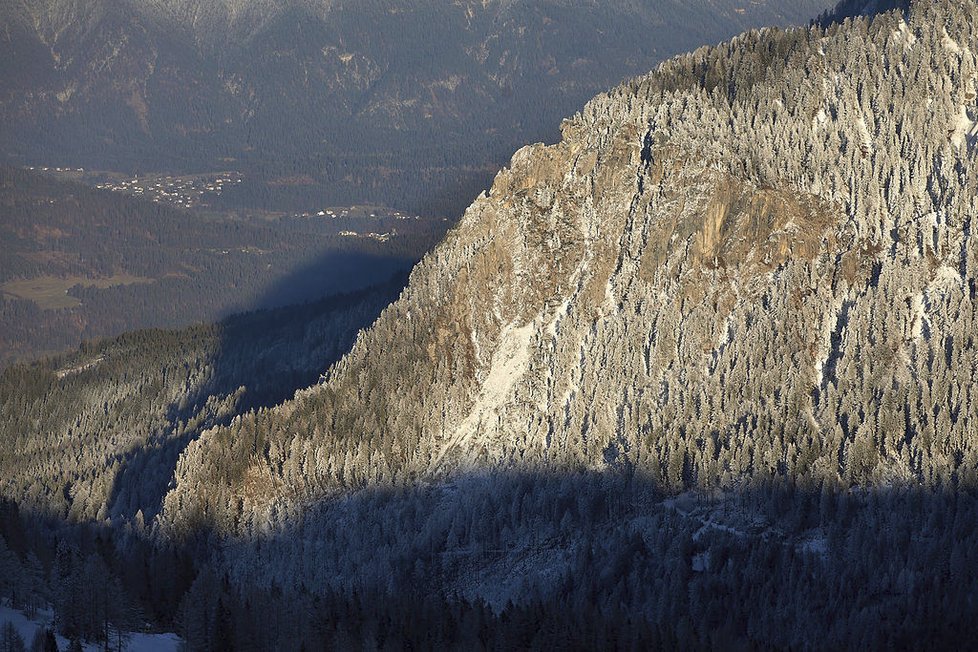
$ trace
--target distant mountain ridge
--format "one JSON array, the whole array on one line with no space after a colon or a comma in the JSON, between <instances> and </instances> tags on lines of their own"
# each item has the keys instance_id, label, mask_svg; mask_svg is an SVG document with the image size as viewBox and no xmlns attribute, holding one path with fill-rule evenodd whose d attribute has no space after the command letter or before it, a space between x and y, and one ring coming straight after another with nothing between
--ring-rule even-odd
<instances>
[{"instance_id":1,"label":"distant mountain ridge","mask_svg":"<svg viewBox=\"0 0 978 652\"><path fill-rule=\"evenodd\" d=\"M785 4L772 2L641 2L587 3L506 1L435 3L419 0L367 0L359 2L264 1L260 2L115 0L48 0L36 3L17 0L3 9L9 27L0 37L0 58L7 62L0 81L1 153L13 162L136 170L214 170L236 165L263 182L300 173L312 174L316 184L303 197L326 196L330 203L380 202L410 209L460 211L519 143L556 136L553 125L595 93L678 52L766 23L804 23L828 5L824 0ZM250 201L284 201L286 192L262 186L251 191Z\"/></svg>"}]
</instances>

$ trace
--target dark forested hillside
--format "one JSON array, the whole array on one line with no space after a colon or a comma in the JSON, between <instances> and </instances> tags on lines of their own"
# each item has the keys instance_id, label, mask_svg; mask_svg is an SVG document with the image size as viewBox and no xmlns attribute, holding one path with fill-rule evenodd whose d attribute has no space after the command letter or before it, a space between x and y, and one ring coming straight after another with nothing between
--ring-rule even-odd
<instances>
[{"instance_id":1,"label":"dark forested hillside","mask_svg":"<svg viewBox=\"0 0 978 652\"><path fill-rule=\"evenodd\" d=\"M0 11L7 28L0 33L0 123L0 154L22 165L66 165L133 172L236 169L264 180L237 200L266 207L304 208L312 197L330 204L375 203L431 214L458 214L486 184L511 151L524 143L557 138L556 124L596 93L683 50L724 39L748 27L779 23L804 24L830 4L824 0L744 2L737 0L570 2L564 0L433 3L429 0L303 1L272 2L108 0L9 0ZM306 174L305 184L281 183Z\"/></svg>"},{"instance_id":2,"label":"dark forested hillside","mask_svg":"<svg viewBox=\"0 0 978 652\"><path fill-rule=\"evenodd\" d=\"M190 609L199 599L188 589L202 586L206 573L194 584L203 560L194 550L152 541L149 529L171 480L176 459L185 446L209 427L227 422L244 411L275 404L316 381L321 371L347 351L358 331L373 320L401 289L404 279L396 278L378 287L300 306L244 314L210 326L199 326L179 331L147 330L86 346L76 353L29 365L15 365L0 373L0 595L0 606L11 606L32 615L39 607L54 606L58 634L116 646L147 625L194 628L192 617L215 615ZM181 612L181 600L191 606Z\"/></svg>"},{"instance_id":3,"label":"dark forested hillside","mask_svg":"<svg viewBox=\"0 0 978 652\"><path fill-rule=\"evenodd\" d=\"M364 215L332 219L281 214L269 217L183 210L8 167L0 169L0 363L77 346L81 340L110 336L141 327L175 327L213 321L233 312L298 303L383 282L396 271L408 269L445 231L441 220L396 220L389 215ZM392 232L397 235L386 240L345 236L340 233Z\"/></svg>"}]
</instances>

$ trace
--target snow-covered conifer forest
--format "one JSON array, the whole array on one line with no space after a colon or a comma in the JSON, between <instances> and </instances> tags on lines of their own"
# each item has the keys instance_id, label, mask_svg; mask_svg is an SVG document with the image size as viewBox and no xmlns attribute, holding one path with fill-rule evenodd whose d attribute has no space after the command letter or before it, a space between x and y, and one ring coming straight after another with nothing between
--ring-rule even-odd
<instances>
[{"instance_id":1,"label":"snow-covered conifer forest","mask_svg":"<svg viewBox=\"0 0 978 652\"><path fill-rule=\"evenodd\" d=\"M677 58L596 98L562 124L560 143L523 147L447 236L413 271L406 287L351 344L308 355L305 347L334 332L349 340L383 296L367 293L313 309L318 330L295 334L302 322L283 313L260 313L262 340L228 338L225 366L208 366L221 334L206 330L146 333L3 374L0 533L1 595L20 604L58 600L95 577L122 612L175 627L193 649L770 648L800 649L961 648L970 644L978 547L978 255L972 219L978 214L978 1L917 0L884 7L849 1L806 28L756 30ZM249 400L248 365L256 350L275 350L275 384L299 389L294 396ZM126 356L145 362L130 377L105 367ZM330 367L307 383L285 376L287 368L313 375L317 364ZM104 611L71 627L123 619Z\"/></svg>"}]
</instances>

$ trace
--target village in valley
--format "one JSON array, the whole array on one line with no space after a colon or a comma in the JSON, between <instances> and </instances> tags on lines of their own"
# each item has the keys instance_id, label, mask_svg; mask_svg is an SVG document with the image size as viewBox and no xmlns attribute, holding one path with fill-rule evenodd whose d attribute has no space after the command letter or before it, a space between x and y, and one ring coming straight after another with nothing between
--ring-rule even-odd
<instances>
[{"instance_id":1,"label":"village in valley","mask_svg":"<svg viewBox=\"0 0 978 652\"><path fill-rule=\"evenodd\" d=\"M64 179L80 182L98 189L122 193L185 210L202 209L213 209L211 202L227 191L245 182L244 174L236 171L226 171L184 175L157 173L130 175L119 172L90 170L70 167L30 167L25 169L57 176ZM259 211L264 218L286 218L335 221L338 236L348 238L362 238L385 243L398 236L398 230L391 222L419 221L421 217L381 206L356 205L337 207L326 207L300 212L275 212Z\"/></svg>"},{"instance_id":2,"label":"village in valley","mask_svg":"<svg viewBox=\"0 0 978 652\"><path fill-rule=\"evenodd\" d=\"M27 170L51 174L69 180L81 182L99 189L109 190L147 199L157 203L166 203L175 207L188 209L206 205L208 196L217 197L231 187L243 182L243 176L240 172L229 171L184 175L173 175L158 173L139 175L129 175L117 172L96 171L69 167L40 167L28 166Z\"/></svg>"},{"instance_id":3,"label":"village in valley","mask_svg":"<svg viewBox=\"0 0 978 652\"><path fill-rule=\"evenodd\" d=\"M95 184L96 188L128 193L138 197L144 197L155 202L166 202L182 208L193 208L201 205L208 194L218 196L229 187L242 182L242 176L235 172L226 172L213 175L168 176L170 175L136 177L119 181L107 181Z\"/></svg>"},{"instance_id":4,"label":"village in valley","mask_svg":"<svg viewBox=\"0 0 978 652\"><path fill-rule=\"evenodd\" d=\"M320 211L300 213L298 217L313 219L346 220L351 219L396 220L400 221L413 220L420 220L419 216L409 215L399 211L379 208L380 207L362 207L355 206L342 208L325 208ZM339 231L338 235L342 237L351 237L368 238L382 242L386 242L397 236L397 228L392 228L380 233L373 231L359 231L351 229L346 229Z\"/></svg>"}]
</instances>

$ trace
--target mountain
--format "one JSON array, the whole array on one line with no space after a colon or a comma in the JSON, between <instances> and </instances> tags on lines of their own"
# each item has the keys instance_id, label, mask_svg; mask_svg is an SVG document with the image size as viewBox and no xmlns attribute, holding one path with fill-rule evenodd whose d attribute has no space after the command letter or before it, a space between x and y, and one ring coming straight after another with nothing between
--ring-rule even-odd
<instances>
[{"instance_id":1,"label":"mountain","mask_svg":"<svg viewBox=\"0 0 978 652\"><path fill-rule=\"evenodd\" d=\"M154 567L165 588L153 601L191 646L297 649L304 647L826 649L955 648L967 645L974 605L978 512L978 427L976 331L978 249L972 240L978 137L978 2L921 0L880 14L852 3L806 29L753 31L673 60L596 98L563 124L559 143L521 148L443 241L413 270L406 288L319 381L286 400L203 430L183 447L156 519L119 511L77 535L80 550L98 550L135 595ZM70 486L46 470L36 474L31 512L67 510L107 475L94 464ZM23 419L19 435L55 460L65 437ZM137 467L166 478L172 458L148 452ZM8 506L0 515L9 528L46 540ZM26 554L9 577L32 577ZM25 404L12 381L11 409ZM138 475L112 472L137 489ZM91 409L113 414L101 396ZM99 514L101 493L84 507ZM5 499L22 499L8 484Z\"/></svg>"},{"instance_id":2,"label":"mountain","mask_svg":"<svg viewBox=\"0 0 978 652\"><path fill-rule=\"evenodd\" d=\"M11 163L142 172L150 171L191 172L237 169L253 179L236 193L241 204L308 209L314 200L334 204L370 203L455 216L480 190L519 144L556 136L555 124L594 94L677 53L767 23L804 23L827 6L824 0L791 3L723 1L668 2L464 1L436 4L423 0L233 2L221 0L166 2L147 0L14 0L1 9L7 27L0 36L0 118L6 127L0 136L0 152Z\"/></svg>"},{"instance_id":3,"label":"mountain","mask_svg":"<svg viewBox=\"0 0 978 652\"><path fill-rule=\"evenodd\" d=\"M149 519L155 515L181 448L206 429L254 408L277 404L318 380L321 372L348 351L359 330L369 324L397 294L404 281L397 279L368 289L301 305L236 315L210 325L200 325L178 330L143 330L85 345L77 352L30 364L15 365L0 373L0 437L6 443L2 456L4 496L16 496L19 504L67 521L132 519L139 510Z\"/></svg>"},{"instance_id":4,"label":"mountain","mask_svg":"<svg viewBox=\"0 0 978 652\"><path fill-rule=\"evenodd\" d=\"M969 395L975 383L976 259L971 217L978 176L974 174L978 7L972 2L918 2L907 16L896 11L822 28L754 32L670 61L652 73L595 99L563 125L560 143L522 148L444 241L415 270L405 291L319 384L284 405L204 434L181 457L160 523L161 532L174 537L208 528L240 543L218 562L246 584L347 589L365 584L379 591L416 556L426 559L438 590L489 600L557 604L594 569L576 557L591 538L641 536L650 542L678 517L697 520L686 561L689 574L712 569L695 590L734 590L723 563L757 565L727 548L737 541L777 540L798 556L777 572L798 572L817 557L813 592L772 588L775 614L830 610L831 578L857 579L883 547L856 557L837 536L836 500L848 501L853 541L869 534L880 509L893 509L887 528L909 527L905 562L886 557L879 580L835 597L847 607L872 603L888 614L917 614L956 593L942 582L922 597L896 577L926 573L924 557L961 554L942 527L920 526L914 500L932 500L973 520L978 462L978 404ZM786 614L786 631L740 641L815 648L819 626ZM601 505L572 512L561 528L562 507L519 507L530 493L573 502L580 491ZM911 623L894 631L864 630L870 647L921 635ZM630 591L630 612L652 609L655 626L669 628L669 616ZM826 645L851 643L862 622L854 614ZM367 532L388 547L340 554ZM704 528L727 542L714 549L698 538ZM605 560L620 548L596 546L589 553ZM685 505L651 497L690 493ZM940 552L925 541L932 534L950 546ZM939 622L952 623L962 612L951 606ZM347 537L337 528L352 521L362 526ZM763 565L743 572L760 584ZM756 499L772 510L759 517Z\"/></svg>"},{"instance_id":5,"label":"mountain","mask_svg":"<svg viewBox=\"0 0 978 652\"><path fill-rule=\"evenodd\" d=\"M653 73L597 98L563 126L559 144L524 147L440 245L417 266L402 297L359 339L357 347L330 372L330 381L268 417L261 433L277 453L247 466L253 472L279 469L253 488L235 516L264 519L283 486L313 499L364 482L401 483L412 477L443 478L473 468L638 468L673 492L696 487L732 488L749 476L788 478L815 485L940 484L952 469L961 483L973 477L971 434L978 426L966 389L974 380L975 258L968 201L977 178L970 172L977 130L970 2L945 7L922 2L905 22L895 11L829 28L754 32L669 62ZM193 478L212 474L242 441L230 432L199 440L183 465L187 492L199 498ZM241 477L224 477L217 495L239 496ZM298 425L314 424L318 434L295 442ZM371 462L346 467L356 450ZM315 476L296 470L317 458ZM182 481L171 499L183 499Z\"/></svg>"}]
</instances>

